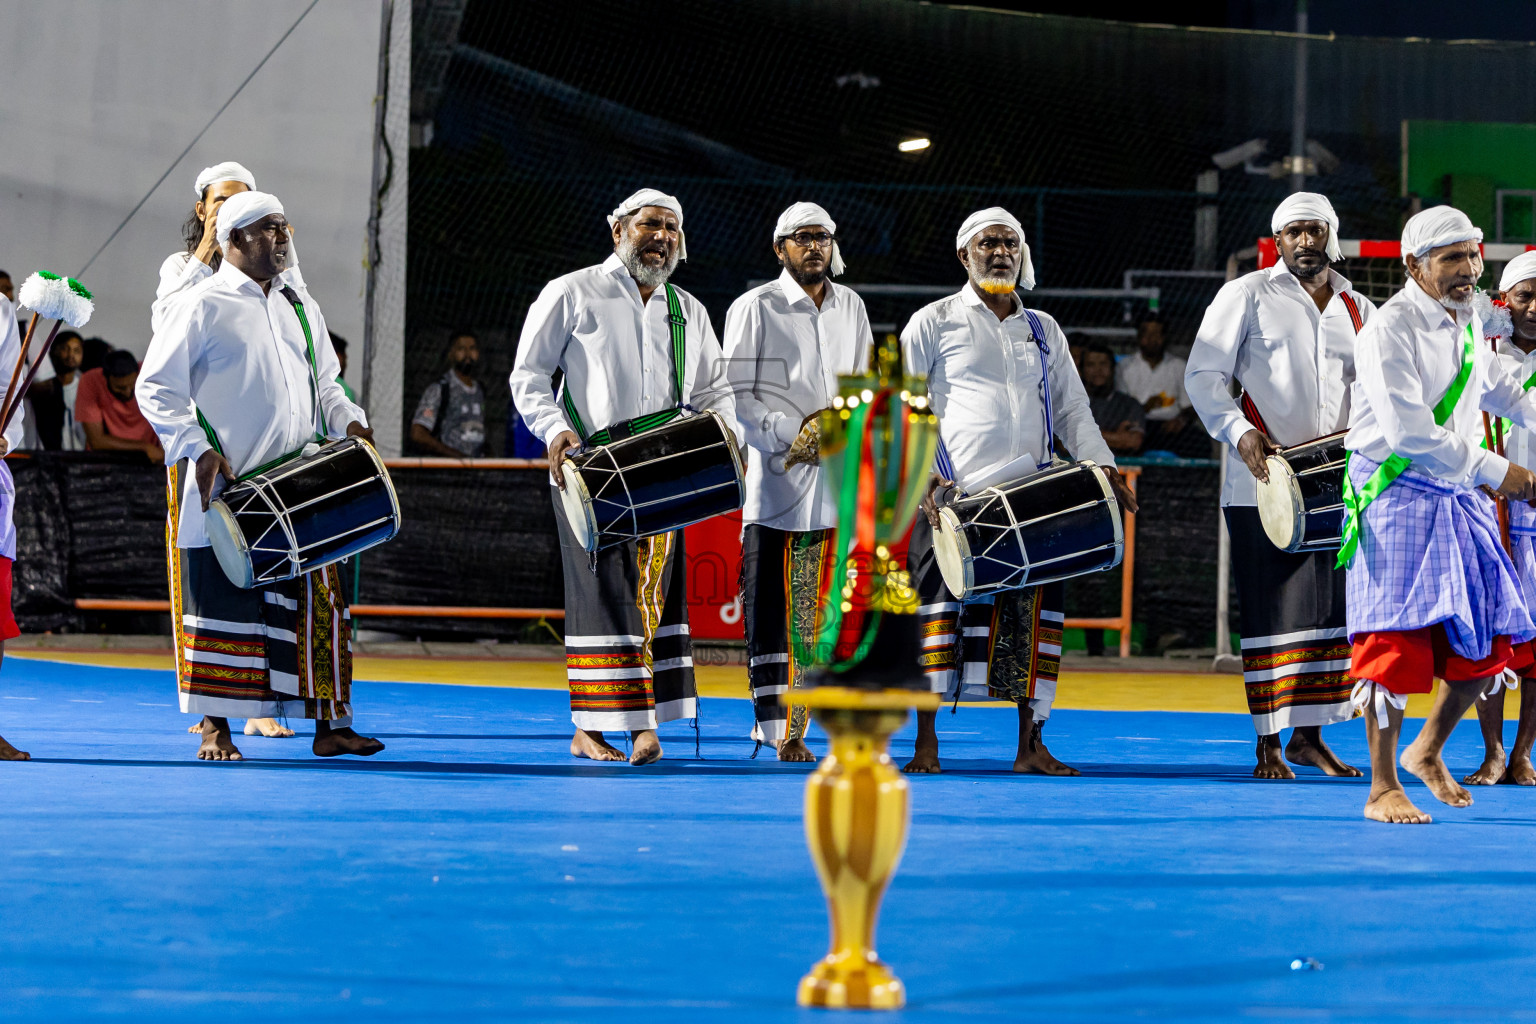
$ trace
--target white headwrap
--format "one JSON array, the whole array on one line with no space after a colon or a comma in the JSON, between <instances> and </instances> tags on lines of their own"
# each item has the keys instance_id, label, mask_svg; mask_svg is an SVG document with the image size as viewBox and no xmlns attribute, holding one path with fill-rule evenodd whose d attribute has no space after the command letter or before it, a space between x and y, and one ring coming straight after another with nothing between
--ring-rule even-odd
<instances>
[{"instance_id":1,"label":"white headwrap","mask_svg":"<svg viewBox=\"0 0 1536 1024\"><path fill-rule=\"evenodd\" d=\"M617 206L607 218L607 222L611 228L622 218L630 215L647 206L658 207L672 211L677 217L679 234L678 259L687 260L685 240L682 232L683 214L680 203L676 198L655 189L645 188L634 193Z\"/></svg>"},{"instance_id":2,"label":"white headwrap","mask_svg":"<svg viewBox=\"0 0 1536 1024\"><path fill-rule=\"evenodd\" d=\"M1500 292L1507 292L1520 282L1532 278L1536 278L1536 249L1522 253L1509 261L1505 266L1500 280L1499 287Z\"/></svg>"},{"instance_id":3,"label":"white headwrap","mask_svg":"<svg viewBox=\"0 0 1536 1024\"><path fill-rule=\"evenodd\" d=\"M284 214L283 206L275 196L264 192L248 191L234 195L225 201L218 214L216 232L216 240L221 250L227 250L230 233L234 230L247 226L273 214Z\"/></svg>"},{"instance_id":4,"label":"white headwrap","mask_svg":"<svg viewBox=\"0 0 1536 1024\"><path fill-rule=\"evenodd\" d=\"M995 225L1004 225L1016 230L1020 240L1020 268L1019 285L1026 290L1032 290L1036 282L1029 249L1021 223L1003 207L994 207L972 213L965 221L956 237L956 250L963 249L984 228Z\"/></svg>"},{"instance_id":5,"label":"white headwrap","mask_svg":"<svg viewBox=\"0 0 1536 1024\"><path fill-rule=\"evenodd\" d=\"M801 227L822 226L835 235L836 231L835 223L825 209L816 204L808 202L797 202L783 212L774 226L773 241L775 245L781 239L791 236ZM834 238L831 249L828 267L833 276L841 275L846 270L837 243Z\"/></svg>"},{"instance_id":6,"label":"white headwrap","mask_svg":"<svg viewBox=\"0 0 1536 1024\"><path fill-rule=\"evenodd\" d=\"M1286 225L1298 221L1322 220L1328 225L1329 233L1326 245L1326 256L1331 263L1343 259L1338 242L1339 218L1329 200L1323 194L1308 192L1296 192L1285 199L1275 210L1271 220L1271 232L1278 236Z\"/></svg>"},{"instance_id":7,"label":"white headwrap","mask_svg":"<svg viewBox=\"0 0 1536 1024\"><path fill-rule=\"evenodd\" d=\"M253 174L239 162L229 161L207 167L200 172L195 180L195 195L198 200L202 199L207 188L211 185L221 181L241 181L251 190L255 190L256 186Z\"/></svg>"},{"instance_id":8,"label":"white headwrap","mask_svg":"<svg viewBox=\"0 0 1536 1024\"><path fill-rule=\"evenodd\" d=\"M1408 219L1404 226L1401 238L1401 253L1405 263L1409 254L1419 259L1435 248L1460 242L1471 241L1482 242L1483 231L1474 225L1464 212L1449 206L1436 206L1421 211Z\"/></svg>"}]
</instances>

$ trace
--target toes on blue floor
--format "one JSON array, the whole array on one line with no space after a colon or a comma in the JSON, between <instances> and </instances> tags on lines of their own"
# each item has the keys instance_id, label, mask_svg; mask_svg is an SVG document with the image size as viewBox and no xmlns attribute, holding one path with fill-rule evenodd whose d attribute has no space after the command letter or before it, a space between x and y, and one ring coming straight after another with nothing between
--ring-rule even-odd
<instances>
[{"instance_id":1,"label":"toes on blue floor","mask_svg":"<svg viewBox=\"0 0 1536 1024\"><path fill-rule=\"evenodd\" d=\"M314 760L306 738L239 738L247 763L199 764L168 673L87 668L8 658L0 684L0 732L38 760L0 767L4 798L0 867L0 1019L185 1021L826 1021L832 1017L793 1008L795 981L826 948L825 908L804 847L799 807L806 768L750 756L746 702L707 700L699 746L685 722L663 727L666 759L645 770L572 761L565 698L560 692L374 683L358 685L358 729L384 738L389 749L370 760ZM1304 771L1296 784L1253 782L1251 729L1243 716L1059 711L1046 732L1054 753L1085 770L1081 780L1013 776L1014 716L1005 710L965 709L939 719L945 775L914 778L912 839L882 914L879 950L906 983L911 1003L894 1021L1377 1020L1493 1021L1536 1016L1536 883L1531 875L1536 793L1511 787L1478 790L1472 809L1444 809L1414 785L1409 794L1437 818L1428 828L1378 826L1360 818L1366 785ZM1464 724L1447 757L1459 775L1478 763L1476 728ZM1364 760L1363 729L1355 722L1328 731L1341 755ZM1323 969L1291 970L1310 956Z\"/></svg>"}]
</instances>

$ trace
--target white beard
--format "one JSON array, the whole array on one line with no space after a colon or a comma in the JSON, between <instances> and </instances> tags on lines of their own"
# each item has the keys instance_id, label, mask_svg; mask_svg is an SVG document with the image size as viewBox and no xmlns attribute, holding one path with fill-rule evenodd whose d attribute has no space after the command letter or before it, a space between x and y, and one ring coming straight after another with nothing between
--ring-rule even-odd
<instances>
[{"instance_id":1,"label":"white beard","mask_svg":"<svg viewBox=\"0 0 1536 1024\"><path fill-rule=\"evenodd\" d=\"M665 284L675 270L679 261L678 252L675 248L672 254L664 266L657 268L650 267L642 260L639 250L626 236L619 243L616 251L629 273L642 288L655 289Z\"/></svg>"},{"instance_id":2,"label":"white beard","mask_svg":"<svg viewBox=\"0 0 1536 1024\"><path fill-rule=\"evenodd\" d=\"M1015 291L1017 287L1017 271L1012 274L997 275L972 267L969 271L970 278L976 287L986 294L1007 295Z\"/></svg>"}]
</instances>

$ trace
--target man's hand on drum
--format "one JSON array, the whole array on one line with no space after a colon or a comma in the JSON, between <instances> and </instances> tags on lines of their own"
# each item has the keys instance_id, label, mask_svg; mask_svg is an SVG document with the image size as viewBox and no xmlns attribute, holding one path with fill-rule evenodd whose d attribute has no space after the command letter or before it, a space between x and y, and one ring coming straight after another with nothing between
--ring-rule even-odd
<instances>
[{"instance_id":1,"label":"man's hand on drum","mask_svg":"<svg viewBox=\"0 0 1536 1024\"><path fill-rule=\"evenodd\" d=\"M353 421L348 426L346 430L346 435L352 437L358 437L372 444L374 440L374 432L372 428L363 425L361 422Z\"/></svg>"},{"instance_id":2,"label":"man's hand on drum","mask_svg":"<svg viewBox=\"0 0 1536 1024\"><path fill-rule=\"evenodd\" d=\"M1132 513L1138 512L1139 506L1135 494L1117 469L1107 467L1109 479L1117 500L1123 509Z\"/></svg>"},{"instance_id":3,"label":"man's hand on drum","mask_svg":"<svg viewBox=\"0 0 1536 1024\"><path fill-rule=\"evenodd\" d=\"M567 430L559 433L551 442L548 447L548 457L551 478L560 490L565 490L565 483L560 468L561 464L568 456L570 451L580 446L580 438L574 432Z\"/></svg>"},{"instance_id":4,"label":"man's hand on drum","mask_svg":"<svg viewBox=\"0 0 1536 1024\"><path fill-rule=\"evenodd\" d=\"M931 481L929 490L921 503L921 507L930 525L935 529L939 526L937 493L942 489L953 487L954 481L934 475Z\"/></svg>"},{"instance_id":5,"label":"man's hand on drum","mask_svg":"<svg viewBox=\"0 0 1536 1024\"><path fill-rule=\"evenodd\" d=\"M195 476L199 490L203 512L207 512L211 500L212 490L217 477L221 474L227 480L233 482L237 476L228 461L217 451L211 448L196 459Z\"/></svg>"},{"instance_id":6,"label":"man's hand on drum","mask_svg":"<svg viewBox=\"0 0 1536 1024\"><path fill-rule=\"evenodd\" d=\"M1498 489L1498 493L1510 499L1536 503L1536 474L1525 468L1511 463L1503 481Z\"/></svg>"},{"instance_id":7,"label":"man's hand on drum","mask_svg":"<svg viewBox=\"0 0 1536 1024\"><path fill-rule=\"evenodd\" d=\"M1267 483L1269 478L1266 461L1268 456L1278 451L1278 446L1260 430L1253 428L1246 432L1239 440L1237 449L1240 456L1254 477L1261 482Z\"/></svg>"}]
</instances>

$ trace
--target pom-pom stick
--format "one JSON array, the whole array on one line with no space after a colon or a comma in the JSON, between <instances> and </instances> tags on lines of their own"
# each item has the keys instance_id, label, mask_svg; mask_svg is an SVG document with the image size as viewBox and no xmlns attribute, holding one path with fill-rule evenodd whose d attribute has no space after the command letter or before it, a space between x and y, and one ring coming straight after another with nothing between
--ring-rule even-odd
<instances>
[{"instance_id":1,"label":"pom-pom stick","mask_svg":"<svg viewBox=\"0 0 1536 1024\"><path fill-rule=\"evenodd\" d=\"M5 395L3 410L0 414L0 434L7 427L19 409L22 397L36 375L64 322L78 328L85 325L94 313L93 296L80 282L45 271L38 271L29 276L22 284L18 294L19 303L34 311ZM21 377L37 326L42 318L54 319L55 323L25 378Z\"/></svg>"}]
</instances>

